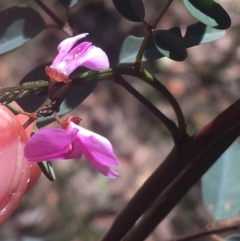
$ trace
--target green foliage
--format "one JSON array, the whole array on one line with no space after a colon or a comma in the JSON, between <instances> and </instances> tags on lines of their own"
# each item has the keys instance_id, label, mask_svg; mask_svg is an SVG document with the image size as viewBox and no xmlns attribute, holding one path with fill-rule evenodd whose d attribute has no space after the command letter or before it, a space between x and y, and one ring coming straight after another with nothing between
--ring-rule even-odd
<instances>
[{"instance_id":1,"label":"green foliage","mask_svg":"<svg viewBox=\"0 0 240 241\"><path fill-rule=\"evenodd\" d=\"M225 29L229 28L231 24L231 20L228 14L222 7L222 6L213 0L184 0L184 3L189 12L197 19L201 22L211 27L219 29Z\"/></svg>"},{"instance_id":2,"label":"green foliage","mask_svg":"<svg viewBox=\"0 0 240 241\"><path fill-rule=\"evenodd\" d=\"M142 61L153 60L164 57L164 55L175 60L184 60L186 53L185 48L188 48L215 40L223 36L226 31L215 29L198 22L198 23L188 26L184 37L182 37L181 31L179 27L176 27L169 30L160 30L156 31L156 35L159 35L157 39L159 45L157 49L154 37L155 35L151 35L147 43L143 56ZM122 63L133 63L139 50L144 38L140 37L128 36L124 41L120 51L119 62ZM167 53L167 49L168 48L172 51Z\"/></svg>"},{"instance_id":3,"label":"green foliage","mask_svg":"<svg viewBox=\"0 0 240 241\"><path fill-rule=\"evenodd\" d=\"M136 57L144 38L142 37L140 37L128 36L124 41L121 48L120 52L119 61L121 63L132 63L135 61ZM143 61L152 60L157 59L163 57L163 56L157 49L154 42L153 36L151 36L147 43L142 60Z\"/></svg>"},{"instance_id":4,"label":"green foliage","mask_svg":"<svg viewBox=\"0 0 240 241\"><path fill-rule=\"evenodd\" d=\"M163 30L158 30L160 31L156 31L154 35L154 40L157 48L159 52L163 54L165 56L173 60L179 61L183 61L187 56L187 52L185 46L183 42L180 38L178 38L173 34L169 31Z\"/></svg>"},{"instance_id":5,"label":"green foliage","mask_svg":"<svg viewBox=\"0 0 240 241\"><path fill-rule=\"evenodd\" d=\"M240 190L239 186L240 178L240 156L239 152L240 150L240 146L238 142L234 142L208 171L202 178L202 190L204 203L207 209L214 218L218 220L225 219L231 217L235 215L239 212L240 208Z\"/></svg>"},{"instance_id":6,"label":"green foliage","mask_svg":"<svg viewBox=\"0 0 240 241\"><path fill-rule=\"evenodd\" d=\"M33 9L29 7L13 7L0 12L0 22L5 24L0 24L0 54L4 54L17 48L41 32L46 26L44 21L39 13Z\"/></svg>"},{"instance_id":7,"label":"green foliage","mask_svg":"<svg viewBox=\"0 0 240 241\"><path fill-rule=\"evenodd\" d=\"M71 8L79 2L81 0L58 0L62 5L63 7L67 8Z\"/></svg>"},{"instance_id":8,"label":"green foliage","mask_svg":"<svg viewBox=\"0 0 240 241\"><path fill-rule=\"evenodd\" d=\"M50 161L42 161L44 162L39 162L38 164L45 176L51 181L55 181L56 179L55 171L54 170L52 166Z\"/></svg>"},{"instance_id":9,"label":"green foliage","mask_svg":"<svg viewBox=\"0 0 240 241\"><path fill-rule=\"evenodd\" d=\"M145 16L145 9L142 0L113 0L113 3L115 7L122 16L131 21L136 22L141 22L144 20Z\"/></svg>"},{"instance_id":10,"label":"green foliage","mask_svg":"<svg viewBox=\"0 0 240 241\"><path fill-rule=\"evenodd\" d=\"M158 79L143 68L140 59L133 67L128 65L114 66L106 70L99 71L91 80L87 79L87 74L81 73L82 69L77 68L79 79L75 79L70 76L71 81L67 83L59 79L59 83L51 82L53 89L49 88L48 82L43 86L37 85L37 80L46 79L45 70L45 65L41 66L41 71L37 71L31 76L26 76L26 81L33 80L34 86L26 90L25 94L31 93L27 96L22 95L26 89L3 88L10 101L19 99L20 106L26 111L33 112L28 123L38 116L37 125L39 129L56 120L53 116L46 116L56 111L60 117L68 113L86 99L94 90L98 82L105 78L123 86L128 92L134 96L154 114L167 128L172 136L176 146L166 160L163 167L159 167L149 180L135 200L130 205L125 214L120 217L114 225L121 224L116 229L118 233L113 230L111 239L111 231L108 240L121 240L142 215L143 219L134 226L140 230L134 228L137 234L143 230L150 233L155 227L173 207L194 183L195 177L199 178L228 146L221 145L221 140L229 145L237 137L228 136L228 132L232 135L237 135L239 121L234 121L239 118L232 117L234 123L225 132L213 125L205 129L205 133L197 132L195 136L189 136L186 130L185 118L176 100ZM184 37L179 26L174 26L170 30L155 29L164 25L159 23L170 4L171 0L165 2L162 8L156 10L156 16L148 15L145 21L145 8L142 0L113 0L114 6L123 17L133 22L144 22L143 27L149 38L143 47L144 37L128 36L121 47L119 63L134 63L141 47L143 51L142 61L154 60L164 57L177 61L184 61L187 57L187 48L195 46L215 40L223 36L225 31L231 24L231 19L224 9L213 0L184 0L184 4L191 14L200 21L187 27ZM239 145L236 141L219 159L217 163L203 176L203 199L208 210L215 219L223 219L234 216L240 209L240 189L238 189L240 164L239 157ZM0 54L6 53L20 46L41 32L47 26L38 12L29 7L13 7L0 12L0 31L1 35L0 42ZM64 32L63 36L77 34L84 29L79 30L71 28L71 23L76 22L80 19L75 7L73 16L71 16L71 8L81 1L79 0L58 0L59 4L51 5L46 1L34 1L33 5L41 2L38 6L45 12L52 21L51 27ZM134 85L129 87L124 82L121 75L128 75L150 84L156 91L164 95L167 101L173 108L177 117L177 121L161 112L162 105L157 108L134 89ZM171 72L171 78L167 85L180 97L187 93L186 83L180 86L179 91L172 86L181 81L182 76L192 76L183 71L180 78L175 78L175 72ZM56 180L56 176L50 161L38 163L42 171L50 181ZM114 23L114 32L107 33L108 26L102 28L98 27L99 32L106 32L106 40L112 34L118 36L117 24ZM87 231L76 226L68 207L63 200L69 218L77 232ZM56 13L51 10L50 6L58 6L60 11ZM235 236L227 238L228 241L238 241L239 237ZM67 235L71 239L73 232L67 226ZM191 62L187 71L193 70L196 66ZM212 161L200 168L205 159ZM128 240L142 240L147 238L142 235L141 239L133 238ZM156 220L156 213L162 213L160 219ZM91 14L99 11L90 7ZM73 147L70 143L66 150L71 151ZM36 110L40 107L47 107L41 112ZM152 216L143 214L149 209ZM141 204L136 212L136 201ZM141 228L141 221L146 224L146 228ZM206 137L210 137L209 143L205 143ZM154 200L163 198L159 201L153 205ZM64 15L61 5L66 8ZM120 96L114 96L117 102ZM101 49L101 44L95 43ZM76 53L70 59L75 59ZM90 23L87 27L93 23L90 18ZM96 33L96 29L94 25L95 34L99 37ZM211 138L214 134L217 138ZM200 166L196 161L200 160ZM93 222L89 219L88 224ZM168 71L166 67L163 72ZM46 98L48 102L44 105ZM86 57L90 53L86 52ZM213 132L217 129L218 133Z\"/></svg>"},{"instance_id":11,"label":"green foliage","mask_svg":"<svg viewBox=\"0 0 240 241\"><path fill-rule=\"evenodd\" d=\"M184 37L184 42L186 47L188 48L205 43L213 41L221 37L225 34L225 31L209 27L199 22L198 23L188 26Z\"/></svg>"},{"instance_id":12,"label":"green foliage","mask_svg":"<svg viewBox=\"0 0 240 241\"><path fill-rule=\"evenodd\" d=\"M240 241L240 235L232 235L230 237L229 235L226 239L225 237L225 241Z\"/></svg>"}]
</instances>

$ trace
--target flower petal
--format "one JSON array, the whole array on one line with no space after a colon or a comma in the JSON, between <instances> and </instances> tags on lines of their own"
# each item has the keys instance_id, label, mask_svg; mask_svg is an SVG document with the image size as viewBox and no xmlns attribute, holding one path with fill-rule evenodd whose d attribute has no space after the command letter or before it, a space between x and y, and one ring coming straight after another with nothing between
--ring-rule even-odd
<instances>
[{"instance_id":1,"label":"flower petal","mask_svg":"<svg viewBox=\"0 0 240 241\"><path fill-rule=\"evenodd\" d=\"M89 34L87 33L82 33L84 34L80 34L76 36L68 38L64 40L59 44L58 48L58 52L62 54L67 54L72 48L77 41L87 36Z\"/></svg>"},{"instance_id":2,"label":"flower petal","mask_svg":"<svg viewBox=\"0 0 240 241\"><path fill-rule=\"evenodd\" d=\"M83 153L78 141L74 140L71 145L71 150L67 153L64 155L64 159L80 159L82 157Z\"/></svg>"},{"instance_id":3,"label":"flower petal","mask_svg":"<svg viewBox=\"0 0 240 241\"><path fill-rule=\"evenodd\" d=\"M55 66L59 71L65 73L63 74L69 75L76 69L80 66L81 66L83 62L81 60L82 56L84 56L88 53L88 49L92 46L92 43L88 42L84 42L82 43L81 43L70 51L70 52L65 55L63 60ZM53 64L50 66L53 66L54 62Z\"/></svg>"},{"instance_id":4,"label":"flower petal","mask_svg":"<svg viewBox=\"0 0 240 241\"><path fill-rule=\"evenodd\" d=\"M74 58L72 57L71 61L66 61L64 64L64 70L66 74L70 74L71 73L77 68L80 66L84 66L92 70L97 70L95 71L103 70L109 68L109 61L107 56L105 52L100 48L94 46L87 42L84 42L72 50L70 53Z\"/></svg>"},{"instance_id":5,"label":"flower petal","mask_svg":"<svg viewBox=\"0 0 240 241\"><path fill-rule=\"evenodd\" d=\"M119 174L110 168L109 166L118 166L120 165L114 153L111 143L104 137L97 134L77 125L72 122L70 122L67 128L67 130L78 128L79 130L78 134L76 138L76 141L78 141L83 153L86 158L92 165L97 170L104 175L110 178L116 178Z\"/></svg>"},{"instance_id":6,"label":"flower petal","mask_svg":"<svg viewBox=\"0 0 240 241\"><path fill-rule=\"evenodd\" d=\"M93 46L91 46L88 51L86 55L81 57L82 65L92 70L101 71L99 70L104 70L108 68L109 68L109 61L107 56L105 52L100 48Z\"/></svg>"},{"instance_id":7,"label":"flower petal","mask_svg":"<svg viewBox=\"0 0 240 241\"><path fill-rule=\"evenodd\" d=\"M28 140L24 149L25 155L29 162L36 162L53 159L65 158L65 157L68 152L68 148L72 148L71 144L76 137L79 130L75 128L70 131L62 130L64 129L52 128L47 128L49 129L44 129L39 131Z\"/></svg>"},{"instance_id":8,"label":"flower petal","mask_svg":"<svg viewBox=\"0 0 240 241\"><path fill-rule=\"evenodd\" d=\"M77 41L87 36L88 34L89 33L84 33L70 38L68 38L64 40L59 44L58 48L57 48L59 53L58 54L52 63L52 65L51 65L53 68L57 68L58 64L62 62L67 54L68 53L69 53L72 48Z\"/></svg>"},{"instance_id":9,"label":"flower petal","mask_svg":"<svg viewBox=\"0 0 240 241\"><path fill-rule=\"evenodd\" d=\"M78 127L79 131L77 137L75 139L79 141L82 148L83 153L86 157L86 155L91 156L91 159L98 163L102 165L109 166L118 166L120 165L113 150L111 143L104 137L99 135L84 128L80 126L78 126L74 124L74 125Z\"/></svg>"},{"instance_id":10,"label":"flower petal","mask_svg":"<svg viewBox=\"0 0 240 241\"><path fill-rule=\"evenodd\" d=\"M111 169L111 168L107 166L101 165L100 164L95 162L96 161L91 161L91 157L88 157L86 156L87 159L96 170L105 176L107 176L109 178L116 178L120 175L115 171Z\"/></svg>"}]
</instances>

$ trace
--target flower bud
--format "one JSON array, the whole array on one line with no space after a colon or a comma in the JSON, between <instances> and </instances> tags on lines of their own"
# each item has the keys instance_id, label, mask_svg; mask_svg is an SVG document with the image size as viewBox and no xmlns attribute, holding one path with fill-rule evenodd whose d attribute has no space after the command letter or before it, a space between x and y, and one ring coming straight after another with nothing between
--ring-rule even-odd
<instances>
[{"instance_id":1,"label":"flower bud","mask_svg":"<svg viewBox=\"0 0 240 241\"><path fill-rule=\"evenodd\" d=\"M0 225L6 221L16 208L20 202L22 197L36 182L39 177L41 172L38 166L35 164L28 163L25 157L23 152L25 144L30 136L31 126L25 130L21 125L29 118L21 115L16 116L6 107L0 104L0 131L1 135L0 142L0 191L1 189L0 198Z\"/></svg>"}]
</instances>

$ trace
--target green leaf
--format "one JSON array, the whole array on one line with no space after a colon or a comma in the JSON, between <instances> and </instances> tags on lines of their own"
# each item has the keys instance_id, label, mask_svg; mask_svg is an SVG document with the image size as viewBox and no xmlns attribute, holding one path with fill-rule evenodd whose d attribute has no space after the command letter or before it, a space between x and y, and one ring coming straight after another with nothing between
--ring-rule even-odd
<instances>
[{"instance_id":1,"label":"green leaf","mask_svg":"<svg viewBox=\"0 0 240 241\"><path fill-rule=\"evenodd\" d=\"M188 48L191 47L205 43L213 41L221 37L225 34L225 31L223 30L216 29L205 25L200 22L196 23L187 27L186 33L183 39L186 47Z\"/></svg>"},{"instance_id":2,"label":"green leaf","mask_svg":"<svg viewBox=\"0 0 240 241\"><path fill-rule=\"evenodd\" d=\"M133 63L136 59L137 54L139 50L144 38L142 37L140 37L128 36L124 41L120 51L119 62L122 63ZM157 59L163 57L163 56L157 49L154 42L153 37L151 37L148 42L143 56L142 61L152 60Z\"/></svg>"},{"instance_id":3,"label":"green leaf","mask_svg":"<svg viewBox=\"0 0 240 241\"><path fill-rule=\"evenodd\" d=\"M226 29L230 27L231 25L231 20L228 14L222 7L222 6L213 0L183 0L186 7L191 14L197 19L201 22L211 27L219 29Z\"/></svg>"},{"instance_id":4,"label":"green leaf","mask_svg":"<svg viewBox=\"0 0 240 241\"><path fill-rule=\"evenodd\" d=\"M45 22L39 13L33 9L29 7L13 7L0 12L0 54L4 54L10 51L15 49L25 43L29 40L34 37L42 31L46 26Z\"/></svg>"},{"instance_id":5,"label":"green leaf","mask_svg":"<svg viewBox=\"0 0 240 241\"><path fill-rule=\"evenodd\" d=\"M71 8L81 0L58 0L62 5L63 7L67 8Z\"/></svg>"},{"instance_id":6,"label":"green leaf","mask_svg":"<svg viewBox=\"0 0 240 241\"><path fill-rule=\"evenodd\" d=\"M136 59L137 54L139 50L144 38L140 37L128 36L124 41L120 51L119 62L122 63L133 63ZM153 60L164 57L164 55L159 52L155 44L153 35L151 35L146 45L146 47L143 56L142 61ZM168 31L172 33L176 36L180 38L182 38L181 31L179 27L176 27L169 30Z\"/></svg>"},{"instance_id":7,"label":"green leaf","mask_svg":"<svg viewBox=\"0 0 240 241\"><path fill-rule=\"evenodd\" d=\"M60 107L60 111L58 113L59 117L60 117L66 114L76 107L88 97L92 92L95 88L98 82L97 80L91 80L83 85L83 86L75 88L75 89L69 97L63 101ZM44 117L38 118L37 123L38 128L44 127L45 126L55 121L54 116L47 116L49 117Z\"/></svg>"},{"instance_id":8,"label":"green leaf","mask_svg":"<svg viewBox=\"0 0 240 241\"><path fill-rule=\"evenodd\" d=\"M225 238L225 241L240 241L240 235L236 234L234 235L232 235Z\"/></svg>"},{"instance_id":9,"label":"green leaf","mask_svg":"<svg viewBox=\"0 0 240 241\"><path fill-rule=\"evenodd\" d=\"M141 22L144 20L145 16L145 9L142 0L113 0L113 3L115 7L122 16L131 21L136 22Z\"/></svg>"},{"instance_id":10,"label":"green leaf","mask_svg":"<svg viewBox=\"0 0 240 241\"><path fill-rule=\"evenodd\" d=\"M45 161L41 162L38 162L38 164L40 168L46 177L51 181L55 181L56 179L55 171L54 170L52 166L50 161Z\"/></svg>"},{"instance_id":11,"label":"green leaf","mask_svg":"<svg viewBox=\"0 0 240 241\"><path fill-rule=\"evenodd\" d=\"M202 191L204 203L207 209L214 218L218 220L225 219L231 217L235 215L239 212L240 208L240 190L239 186L240 180L240 156L239 152L240 150L240 146L238 142L234 142L223 154L211 168L207 172L202 179Z\"/></svg>"},{"instance_id":12,"label":"green leaf","mask_svg":"<svg viewBox=\"0 0 240 241\"><path fill-rule=\"evenodd\" d=\"M25 96L16 100L16 101L18 104L24 111L29 112L34 112L46 101L48 97L47 93L47 89L46 87L45 93L37 95L35 93L31 92ZM48 78L46 75L45 70L46 66L48 66L52 64L50 63L45 63L38 66L25 75L21 81L20 80L20 84L24 84L25 82L29 82L29 80L35 80L37 75L37 77L40 80L47 80Z\"/></svg>"},{"instance_id":13,"label":"green leaf","mask_svg":"<svg viewBox=\"0 0 240 241\"><path fill-rule=\"evenodd\" d=\"M183 47L182 42L186 48L188 48L205 43L215 40L221 37L225 34L224 30L215 29L198 22L198 23L188 26L187 30L184 37L182 37L181 31L179 27L177 27L167 30L160 30L155 32L158 33L162 31L166 31L175 36L175 40L177 37L177 44L180 40L180 49L182 49L182 53L184 57L185 51ZM144 38L140 37L128 36L124 41L121 48L120 52L119 61L121 63L133 63L136 59L139 50ZM151 35L147 43L143 56L142 61L153 60L164 57L164 55L158 51L154 41L154 35ZM174 41L173 42L173 48L176 48Z\"/></svg>"},{"instance_id":14,"label":"green leaf","mask_svg":"<svg viewBox=\"0 0 240 241\"><path fill-rule=\"evenodd\" d=\"M165 30L159 30L154 33L154 38L156 46L159 52L163 54L165 56L173 60L179 61L183 61L187 57L187 53L186 48L183 41L179 38L169 31Z\"/></svg>"}]
</instances>

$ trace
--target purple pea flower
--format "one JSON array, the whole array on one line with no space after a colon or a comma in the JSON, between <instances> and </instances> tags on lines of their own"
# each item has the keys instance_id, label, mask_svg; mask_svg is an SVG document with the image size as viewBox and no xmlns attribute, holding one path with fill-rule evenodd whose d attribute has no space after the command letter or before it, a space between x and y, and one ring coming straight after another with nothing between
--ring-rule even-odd
<instances>
[{"instance_id":1,"label":"purple pea flower","mask_svg":"<svg viewBox=\"0 0 240 241\"><path fill-rule=\"evenodd\" d=\"M95 46L90 42L83 42L74 47L73 47L77 42L79 40L85 37L89 33L85 33L76 36L68 38L64 40L59 44L58 49L58 54L52 63L51 66L47 66L45 70L47 75L56 82L62 82L66 83L70 82L69 75L76 69L81 66L84 66L92 70L97 70L95 71L103 70L109 68L109 62L108 58L106 54L102 49Z\"/></svg>"},{"instance_id":2,"label":"purple pea flower","mask_svg":"<svg viewBox=\"0 0 240 241\"><path fill-rule=\"evenodd\" d=\"M70 121L64 128L66 129L54 128L48 128L40 130L34 135L29 139L25 146L24 153L29 162L39 162L47 160L81 158L83 154L86 158L95 169L104 175L110 178L114 178L118 177L118 173L111 169L110 166L119 166L119 163L114 153L111 143L106 138L88 130Z\"/></svg>"}]
</instances>

